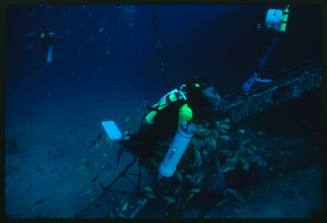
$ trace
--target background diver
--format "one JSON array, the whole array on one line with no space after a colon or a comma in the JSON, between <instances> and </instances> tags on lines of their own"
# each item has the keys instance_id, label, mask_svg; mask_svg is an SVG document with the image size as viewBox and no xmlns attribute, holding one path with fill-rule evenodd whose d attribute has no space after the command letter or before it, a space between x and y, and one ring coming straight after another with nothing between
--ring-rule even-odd
<instances>
[{"instance_id":1,"label":"background diver","mask_svg":"<svg viewBox=\"0 0 327 223\"><path fill-rule=\"evenodd\" d=\"M39 32L39 36L38 37L40 44L40 60L41 64L50 63L52 63L53 59L53 54L55 37L55 33L50 30L50 28L41 28Z\"/></svg>"},{"instance_id":2,"label":"background diver","mask_svg":"<svg viewBox=\"0 0 327 223\"><path fill-rule=\"evenodd\" d=\"M249 79L244 82L242 86L242 90L244 94L248 94L249 91L255 82L264 83L269 83L273 81L269 79L263 79L258 76L262 76L262 72L274 48L277 44L280 35L286 31L287 24L289 11L289 5L286 5L285 10L274 9L270 9L266 12L265 21L264 25L258 23L257 29L263 37L264 41L264 51L259 60L257 66L256 71L249 78Z\"/></svg>"},{"instance_id":3,"label":"background diver","mask_svg":"<svg viewBox=\"0 0 327 223\"><path fill-rule=\"evenodd\" d=\"M105 121L101 123L112 140L118 141L133 154L137 156L142 160L150 160L154 158L162 140L169 140L174 137L170 145L166 145L164 149L166 154L160 165L159 170L160 176L168 177L172 177L182 156L187 148L196 129L197 124L213 118L220 105L222 100L219 94L212 85L204 81L193 81L187 84L184 84L166 94L155 104L149 107L150 111L146 113L141 122L141 125L137 133L121 135L119 130L113 121Z\"/></svg>"}]
</instances>

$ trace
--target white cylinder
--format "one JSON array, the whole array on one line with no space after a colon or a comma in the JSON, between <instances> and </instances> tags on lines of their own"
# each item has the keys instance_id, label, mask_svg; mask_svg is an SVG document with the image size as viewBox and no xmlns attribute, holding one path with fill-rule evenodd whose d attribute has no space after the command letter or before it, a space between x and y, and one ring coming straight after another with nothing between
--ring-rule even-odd
<instances>
[{"instance_id":1,"label":"white cylinder","mask_svg":"<svg viewBox=\"0 0 327 223\"><path fill-rule=\"evenodd\" d=\"M174 173L179 162L181 158L188 146L190 142L193 135L193 131L187 131L187 128L180 127L178 130L176 135L169 149L164 158L164 159L160 165L159 170L160 175L165 177L169 177L173 176Z\"/></svg>"},{"instance_id":2,"label":"white cylinder","mask_svg":"<svg viewBox=\"0 0 327 223\"><path fill-rule=\"evenodd\" d=\"M273 9L269 9L266 14L266 22L265 20L266 26L267 28L271 28L275 30L275 31L279 31L279 30L281 23L283 13L282 10Z\"/></svg>"}]
</instances>

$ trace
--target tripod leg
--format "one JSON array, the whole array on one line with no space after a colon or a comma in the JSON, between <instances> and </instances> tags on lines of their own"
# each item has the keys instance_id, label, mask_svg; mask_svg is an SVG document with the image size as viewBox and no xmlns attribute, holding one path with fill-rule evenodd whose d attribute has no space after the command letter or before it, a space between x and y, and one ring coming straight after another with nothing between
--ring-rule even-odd
<instances>
[{"instance_id":1,"label":"tripod leg","mask_svg":"<svg viewBox=\"0 0 327 223\"><path fill-rule=\"evenodd\" d=\"M138 161L139 161L139 171L138 175L137 188L137 192L140 192L141 183L142 171L143 166L140 157Z\"/></svg>"}]
</instances>

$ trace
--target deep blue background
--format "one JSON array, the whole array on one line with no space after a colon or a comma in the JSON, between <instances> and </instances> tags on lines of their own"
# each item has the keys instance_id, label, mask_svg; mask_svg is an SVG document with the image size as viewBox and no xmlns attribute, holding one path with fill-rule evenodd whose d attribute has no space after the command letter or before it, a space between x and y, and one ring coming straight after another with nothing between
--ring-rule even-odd
<instances>
[{"instance_id":1,"label":"deep blue background","mask_svg":"<svg viewBox=\"0 0 327 223\"><path fill-rule=\"evenodd\" d=\"M38 58L37 42L33 49L24 50L24 45L28 44L34 38L26 37L27 33L38 31L40 27L49 27L57 33L58 40L55 47L55 62L49 65L42 70L51 80L51 87L71 88L71 85L106 88L109 92L116 93L113 89L121 88L128 94L128 89L137 89L143 95L156 94L155 98L168 90L167 86L175 86L189 79L196 74L215 83L222 92L229 92L239 86L255 68L261 52L259 36L255 29L257 23L262 21L260 17L272 5L253 5L249 4L239 5L192 5L156 5L159 22L159 26L163 47L163 53L165 65L165 80L159 71L159 56L154 46L155 37L152 26L152 5L134 5L134 27L129 27L122 8L117 5L63 6L35 6L23 7L17 6L9 7L7 13L7 28L6 37L8 78L23 81L33 81L33 65ZM321 43L321 11L319 6L305 5L292 5L286 34L282 36L267 65L269 67L280 67L302 61L307 58L320 57ZM109 55L104 54L109 48ZM104 31L99 32L102 26Z\"/></svg>"},{"instance_id":2,"label":"deep blue background","mask_svg":"<svg viewBox=\"0 0 327 223\"><path fill-rule=\"evenodd\" d=\"M281 8L281 5L242 4L177 5L156 5L160 35L163 45L164 74L160 73L160 57L155 46L156 37L152 25L153 5L136 5L132 6L110 5L75 5L51 6L45 5L11 6L6 9L6 81L5 86L6 114L6 141L17 142L6 145L6 198L7 214L12 217L49 216L70 216L88 203L90 198L83 193L89 189L93 175L81 176L76 168L83 159L93 162L114 162L116 155L114 145L106 143L96 148L92 143L98 135L105 134L101 126L102 120L115 120L122 131L138 127L137 119L141 119L146 110L145 106L156 102L164 94L197 75L214 83L222 95L239 90L241 85L255 69L262 52L262 38L256 30L257 23L262 22L265 11L271 7ZM321 9L318 5L291 5L287 32L282 35L267 64L267 70L276 70L304 62L309 59L321 59L322 36ZM248 126L261 125L262 129L273 132L268 136L274 139L273 133L288 134L301 138L308 133L316 131L321 133L321 107L316 106L321 100L321 95L317 92L305 98L301 97L294 105L279 107L249 121ZM48 27L57 34L54 49L54 63L39 65L39 43L36 35L41 27ZM303 123L315 122L317 127L312 129L293 124L299 120ZM64 176L61 182L56 182L56 172L52 171L55 166ZM263 72L265 77L273 79L284 78L271 72ZM55 154L62 152L66 157L50 158ZM38 206L34 202L44 198L45 202ZM76 184L81 187L81 191L76 189ZM299 156L299 160L307 158ZM110 174L116 174L113 169Z\"/></svg>"}]
</instances>

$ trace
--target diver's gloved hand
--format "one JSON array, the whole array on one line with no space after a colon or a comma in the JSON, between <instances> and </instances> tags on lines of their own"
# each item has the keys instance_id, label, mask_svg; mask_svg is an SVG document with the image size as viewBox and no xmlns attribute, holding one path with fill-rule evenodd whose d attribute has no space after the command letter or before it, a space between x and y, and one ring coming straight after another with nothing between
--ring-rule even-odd
<instances>
[{"instance_id":1,"label":"diver's gloved hand","mask_svg":"<svg viewBox=\"0 0 327 223\"><path fill-rule=\"evenodd\" d=\"M244 82L242 86L242 90L244 94L248 94L249 91L254 83L254 82L265 83L269 83L273 81L270 79L265 79L259 78L257 73L253 73L248 80Z\"/></svg>"},{"instance_id":2,"label":"diver's gloved hand","mask_svg":"<svg viewBox=\"0 0 327 223\"><path fill-rule=\"evenodd\" d=\"M131 134L127 131L126 130L121 140L121 142L130 140L131 138Z\"/></svg>"}]
</instances>

